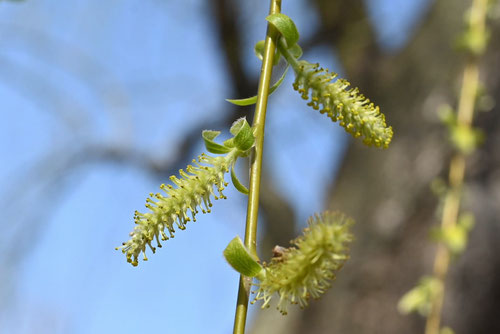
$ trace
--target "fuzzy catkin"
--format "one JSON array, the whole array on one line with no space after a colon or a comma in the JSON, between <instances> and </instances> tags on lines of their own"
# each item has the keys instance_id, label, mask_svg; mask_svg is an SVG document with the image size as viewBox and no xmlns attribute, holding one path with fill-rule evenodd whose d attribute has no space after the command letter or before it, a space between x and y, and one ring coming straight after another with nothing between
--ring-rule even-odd
<instances>
[{"instance_id":1,"label":"fuzzy catkin","mask_svg":"<svg viewBox=\"0 0 500 334\"><path fill-rule=\"evenodd\" d=\"M287 308L289 304L299 304L301 308L307 306L310 297L317 299L331 285L331 281L335 279L335 272L339 270L348 258L347 249L347 244L352 241L352 235L347 231L353 220L338 212L327 212L311 217L308 222L309 226L304 231L304 235L292 241L295 247L287 248L280 248L280 254L274 257L269 264L265 265L266 273L265 277L257 284L258 288L254 302L258 300L263 300L262 308L268 307L273 295L278 292L279 298L277 309L283 314L287 314Z\"/></svg>"},{"instance_id":2,"label":"fuzzy catkin","mask_svg":"<svg viewBox=\"0 0 500 334\"><path fill-rule=\"evenodd\" d=\"M236 154L230 153L225 156L214 157L203 154L197 160L193 160L193 165L188 165L186 171L180 170L180 178L171 175L170 179L175 186L162 184L160 188L165 194L150 194L145 206L151 211L146 213L135 212L135 228L130 234L131 238L120 247L122 251L126 255L127 261L134 266L138 266L138 257L140 253L144 253L144 260L148 260L145 252L148 245L154 254L156 248L150 244L155 238L157 242L157 246L162 247L159 239L166 240L174 237L174 222L180 230L184 230L186 223L191 220L196 221L196 215L199 209L204 213L210 212L212 207L211 196L215 199L226 198L222 192L228 184L224 181L224 174L228 172L230 166L237 158ZM214 191L214 186L217 190L217 195ZM164 232L166 228L169 236Z\"/></svg>"},{"instance_id":3,"label":"fuzzy catkin","mask_svg":"<svg viewBox=\"0 0 500 334\"><path fill-rule=\"evenodd\" d=\"M338 75L320 67L319 64L313 64L301 59L296 64L294 68L296 75L296 79L293 85L294 89L300 93L303 99L309 100L308 105L317 110L327 115L332 121L337 122L349 133L355 137L363 137L363 142L369 146L374 145L378 147L387 148L393 136L393 132L392 127L388 127L386 123L384 114L381 113L378 106L376 106L368 99L361 94L357 88L349 88L350 84L347 80L339 78L332 82Z\"/></svg>"}]
</instances>

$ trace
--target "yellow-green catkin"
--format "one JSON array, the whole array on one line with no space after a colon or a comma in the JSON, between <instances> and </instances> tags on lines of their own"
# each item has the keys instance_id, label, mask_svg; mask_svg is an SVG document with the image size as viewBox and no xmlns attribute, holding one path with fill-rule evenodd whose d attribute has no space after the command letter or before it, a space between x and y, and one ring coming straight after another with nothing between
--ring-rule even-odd
<instances>
[{"instance_id":1,"label":"yellow-green catkin","mask_svg":"<svg viewBox=\"0 0 500 334\"><path fill-rule=\"evenodd\" d=\"M212 157L203 153L197 160L193 160L193 165L188 165L185 171L180 169L180 178L171 175L170 179L173 185L162 184L160 188L164 193L150 194L145 206L150 210L146 213L135 212L135 228L130 234L131 239L116 249L121 249L126 256L128 262L134 266L138 266L138 257L141 252L145 255L143 260L147 260L146 253L146 245L154 252L156 248L150 243L156 238L158 248L162 246L159 239L166 240L174 237L174 223L179 229L184 230L186 223L192 220L196 222L196 215L199 209L204 213L210 212L212 205L211 199L226 198L223 192L227 184L224 180L224 174L228 172L231 165L236 160L237 156L233 151L225 156ZM169 235L165 234L165 228Z\"/></svg>"},{"instance_id":2,"label":"yellow-green catkin","mask_svg":"<svg viewBox=\"0 0 500 334\"><path fill-rule=\"evenodd\" d=\"M254 302L258 300L263 300L262 308L268 307L274 293L279 294L278 310L283 314L287 314L287 308L289 304L299 304L301 308L307 306L310 297L317 299L331 285L331 281L335 279L335 274L343 265L348 258L348 244L354 239L348 229L353 221L341 213L337 212L325 212L311 217L308 222L308 226L302 236L291 242L296 247L278 249L270 263L264 266L266 273L257 284L258 288Z\"/></svg>"},{"instance_id":3,"label":"yellow-green catkin","mask_svg":"<svg viewBox=\"0 0 500 334\"><path fill-rule=\"evenodd\" d=\"M320 67L319 64L313 64L301 59L295 64L294 68L296 75L296 79L293 85L294 89L298 91L304 100L310 100L308 105L326 115L333 121L339 123L345 130L356 138L363 137L363 143L369 146L373 145L378 147L387 148L392 139L393 133L392 127L387 126L384 114L381 113L378 106L376 106L368 99L361 94L357 88L349 88L350 84L346 79L339 78L334 82L338 75Z\"/></svg>"}]
</instances>

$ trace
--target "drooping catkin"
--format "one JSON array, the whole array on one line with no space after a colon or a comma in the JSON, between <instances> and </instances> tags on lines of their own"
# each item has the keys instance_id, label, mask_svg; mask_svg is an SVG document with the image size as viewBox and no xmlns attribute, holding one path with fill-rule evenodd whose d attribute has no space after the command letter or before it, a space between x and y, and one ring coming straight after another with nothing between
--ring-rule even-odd
<instances>
[{"instance_id":1,"label":"drooping catkin","mask_svg":"<svg viewBox=\"0 0 500 334\"><path fill-rule=\"evenodd\" d=\"M140 253L144 253L144 260L147 260L146 253L146 245L155 253L156 248L150 243L156 238L158 248L162 246L159 239L164 240L174 237L174 223L179 229L184 230L187 223L192 220L196 222L196 215L199 209L204 213L210 212L212 205L211 199L226 198L223 192L227 184L224 180L224 174L228 172L231 165L237 158L236 154L230 153L225 156L213 157L203 153L197 160L193 160L193 165L188 165L186 171L179 170L180 178L173 176L169 177L173 184L159 186L164 193L151 193L145 205L150 211L146 213L135 212L135 228L130 234L131 239L116 249L121 249L126 256L128 262L135 266L138 266L138 257ZM169 235L165 234L165 228Z\"/></svg>"},{"instance_id":2,"label":"drooping catkin","mask_svg":"<svg viewBox=\"0 0 500 334\"><path fill-rule=\"evenodd\" d=\"M309 100L308 105L326 115L333 121L338 123L349 133L355 137L363 137L363 142L369 146L374 145L378 147L387 148L393 136L393 132L392 127L387 126L384 114L381 113L378 106L376 106L368 99L361 94L357 88L350 88L350 84L347 80L340 78L337 79L337 74L322 68L317 64L312 64L303 60L299 60L295 67L296 78L293 85L294 89L300 93L303 99Z\"/></svg>"},{"instance_id":3,"label":"drooping catkin","mask_svg":"<svg viewBox=\"0 0 500 334\"><path fill-rule=\"evenodd\" d=\"M335 279L335 274L343 265L348 258L348 244L354 239L348 229L353 221L340 212L325 212L311 217L308 222L308 226L302 236L291 242L296 247L284 248L279 248L278 256L274 256L270 263L265 266L266 273L264 278L257 284L258 288L254 302L258 300L263 300L263 308L268 306L275 292L279 295L278 308L282 314L287 314L287 308L289 304L298 304L302 307L307 306L309 298L318 298L331 285L331 281Z\"/></svg>"}]
</instances>

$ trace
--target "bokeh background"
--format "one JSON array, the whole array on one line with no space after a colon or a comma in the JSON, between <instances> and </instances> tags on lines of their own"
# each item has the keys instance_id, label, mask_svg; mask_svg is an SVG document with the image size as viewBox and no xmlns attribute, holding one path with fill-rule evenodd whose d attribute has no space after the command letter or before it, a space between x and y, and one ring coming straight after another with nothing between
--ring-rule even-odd
<instances>
[{"instance_id":1,"label":"bokeh background","mask_svg":"<svg viewBox=\"0 0 500 334\"><path fill-rule=\"evenodd\" d=\"M0 155L0 333L231 333L239 277L224 261L221 251L236 234L243 236L246 198L238 192L228 189L228 200L216 202L212 214L202 216L135 269L113 248L125 241L133 227L133 211L144 208L145 197L203 151L201 129L227 130L232 121L244 115L251 121L252 108L236 108L223 100L255 95L260 63L253 53L253 45L265 36L268 3L264 1L220 0L64 1L0 1ZM435 213L438 202L428 187L433 178L445 176L451 151L435 111L442 103L456 104L465 57L452 46L463 28L463 17L471 0L284 0L282 11L294 19L299 29L305 58L341 73L382 108L396 133L390 149L381 151L353 142L341 128L309 109L291 88L292 74L270 100L266 133L260 236L261 257L268 260L273 244L286 245L304 226L308 215L328 208L342 210L356 219L353 255L332 288L321 300L313 302L305 312L292 311L286 318L273 309L261 311L257 304L251 308L249 333L422 333L423 321L418 315L402 316L396 310L397 299L431 269L435 245L429 241L428 229L438 222ZM500 224L500 110L491 103L490 112L477 114L477 123L488 135L483 147L469 159L465 207L475 212L477 224L465 254L454 263L448 282L443 323L462 333L500 333ZM492 8L490 46L482 64L481 79L490 100L500 100L500 10ZM245 175L243 162L239 174Z\"/></svg>"}]
</instances>

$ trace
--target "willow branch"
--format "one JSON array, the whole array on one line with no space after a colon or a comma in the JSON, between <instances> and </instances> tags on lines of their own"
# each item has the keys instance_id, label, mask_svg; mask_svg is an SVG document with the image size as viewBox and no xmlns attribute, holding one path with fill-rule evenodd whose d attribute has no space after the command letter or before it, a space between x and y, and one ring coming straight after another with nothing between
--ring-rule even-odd
<instances>
[{"instance_id":1,"label":"willow branch","mask_svg":"<svg viewBox=\"0 0 500 334\"><path fill-rule=\"evenodd\" d=\"M460 207L462 189L464 182L466 159L466 155L462 152L458 152L453 157L450 163L449 176L448 175L450 189L446 195L441 220L441 227L443 230L453 228L457 223ZM479 69L477 56L470 55L468 59L463 74L463 79L458 107L457 126L462 126L470 129L473 120L474 110L474 106L479 83ZM437 292L437 296L433 299L429 316L427 317L425 334L438 334L440 330L440 326L444 297L444 284L449 268L451 254L449 248L443 244L439 244L435 258L434 267L434 276L442 282L442 288ZM474 0L471 10L471 23L484 34L485 28L485 21L487 5L487 0Z\"/></svg>"},{"instance_id":2,"label":"willow branch","mask_svg":"<svg viewBox=\"0 0 500 334\"><path fill-rule=\"evenodd\" d=\"M247 215L244 245L249 249L252 254L256 255L256 245L259 196L262 165L264 135L265 121L269 86L272 73L273 59L276 47L277 30L268 24L267 32L265 42L265 48L259 84L257 100L253 125L254 133L256 140L254 153L251 158L250 176ZM244 334L250 290L251 279L240 275L238 295L233 334ZM271 0L270 14L280 13L281 0Z\"/></svg>"}]
</instances>

